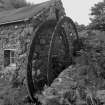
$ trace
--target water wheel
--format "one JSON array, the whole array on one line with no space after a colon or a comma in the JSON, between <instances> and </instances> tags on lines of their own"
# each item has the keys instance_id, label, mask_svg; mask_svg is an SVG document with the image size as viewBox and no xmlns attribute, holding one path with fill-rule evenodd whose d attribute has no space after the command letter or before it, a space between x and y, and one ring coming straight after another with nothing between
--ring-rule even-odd
<instances>
[{"instance_id":1,"label":"water wheel","mask_svg":"<svg viewBox=\"0 0 105 105\"><path fill-rule=\"evenodd\" d=\"M71 19L65 16L57 21L53 20L47 21L39 26L38 27L33 33L33 37L34 36L31 44L29 53L28 57L27 72L27 82L28 92L30 97L34 102L36 99L36 95L37 93L42 91L46 83L46 85L50 85L54 79L58 76L58 74L72 63L72 62L73 40L78 40L78 38L77 31L73 22Z\"/></svg>"}]
</instances>

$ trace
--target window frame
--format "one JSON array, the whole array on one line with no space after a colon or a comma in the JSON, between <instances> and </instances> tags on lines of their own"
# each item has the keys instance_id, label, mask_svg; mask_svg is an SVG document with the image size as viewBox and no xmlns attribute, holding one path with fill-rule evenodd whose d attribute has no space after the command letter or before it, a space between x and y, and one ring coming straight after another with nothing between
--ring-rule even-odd
<instances>
[{"instance_id":1,"label":"window frame","mask_svg":"<svg viewBox=\"0 0 105 105\"><path fill-rule=\"evenodd\" d=\"M16 56L15 55L16 54L16 49L4 49L4 53L3 54L5 54L5 51L9 51L9 64L8 65L5 65L5 57L4 57L4 67L6 67L9 66L10 64L16 64ZM10 53L13 52L13 55ZM12 59L14 59L12 60ZM4 56L5 56L5 55Z\"/></svg>"}]
</instances>

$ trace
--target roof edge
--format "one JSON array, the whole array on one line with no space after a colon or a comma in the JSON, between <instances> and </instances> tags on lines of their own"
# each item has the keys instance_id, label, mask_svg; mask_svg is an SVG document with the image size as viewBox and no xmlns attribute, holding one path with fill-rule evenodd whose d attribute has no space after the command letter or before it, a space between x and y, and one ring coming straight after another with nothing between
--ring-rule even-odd
<instances>
[{"instance_id":1,"label":"roof edge","mask_svg":"<svg viewBox=\"0 0 105 105\"><path fill-rule=\"evenodd\" d=\"M30 20L28 19L22 19L20 20L13 21L2 23L1 22L0 26L3 25L10 24L20 22L24 21L22 22Z\"/></svg>"},{"instance_id":2,"label":"roof edge","mask_svg":"<svg viewBox=\"0 0 105 105\"><path fill-rule=\"evenodd\" d=\"M36 19L36 18L44 13L44 11L49 8L49 5L47 9L46 7L44 10L42 10L38 13L37 14L30 17L25 18L11 21L7 21L7 22L0 23L0 26L10 24L21 22L25 22L31 20L32 19ZM52 3L55 7L56 2L60 1L62 0L49 0L49 3L50 1L52 6ZM42 4L45 2L41 3ZM46 2L48 2L47 0Z\"/></svg>"}]
</instances>

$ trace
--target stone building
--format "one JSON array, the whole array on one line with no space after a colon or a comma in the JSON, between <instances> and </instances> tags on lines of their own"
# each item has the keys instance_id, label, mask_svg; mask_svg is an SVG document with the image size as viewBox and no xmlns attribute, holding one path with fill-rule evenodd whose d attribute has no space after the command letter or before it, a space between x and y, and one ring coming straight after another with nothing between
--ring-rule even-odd
<instances>
[{"instance_id":1,"label":"stone building","mask_svg":"<svg viewBox=\"0 0 105 105\"><path fill-rule=\"evenodd\" d=\"M11 66L15 66L19 68L25 68L22 66L27 66L25 64L27 60L27 55L31 41L33 37L32 34L35 29L43 22L47 20L54 19L56 20L59 16L66 15L63 13L65 13L60 0L52 0L40 4L29 6L17 9L0 12L0 70L2 70L6 67ZM24 62L24 65L23 64Z\"/></svg>"}]
</instances>

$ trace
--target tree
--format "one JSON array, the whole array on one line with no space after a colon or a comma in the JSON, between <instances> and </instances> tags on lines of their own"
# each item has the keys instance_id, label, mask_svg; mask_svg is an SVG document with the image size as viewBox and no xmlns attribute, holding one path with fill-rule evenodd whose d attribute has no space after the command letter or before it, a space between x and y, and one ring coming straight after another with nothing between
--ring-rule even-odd
<instances>
[{"instance_id":1,"label":"tree","mask_svg":"<svg viewBox=\"0 0 105 105\"><path fill-rule=\"evenodd\" d=\"M96 4L95 3L94 7L91 8L91 15L94 15L95 17L96 18L102 15L104 12L105 3L104 2L100 2Z\"/></svg>"},{"instance_id":2,"label":"tree","mask_svg":"<svg viewBox=\"0 0 105 105\"><path fill-rule=\"evenodd\" d=\"M75 23L76 27L79 33L80 32L84 30L86 30L86 26L83 24L78 24L76 21Z\"/></svg>"},{"instance_id":3,"label":"tree","mask_svg":"<svg viewBox=\"0 0 105 105\"><path fill-rule=\"evenodd\" d=\"M89 28L94 29L101 30L105 30L104 26L105 28L105 0L102 2L100 2L94 5L95 6L91 8L91 14L89 14L93 17L90 18L91 22L91 25L90 23Z\"/></svg>"},{"instance_id":4,"label":"tree","mask_svg":"<svg viewBox=\"0 0 105 105\"><path fill-rule=\"evenodd\" d=\"M23 7L31 4L28 3L24 0L10 0L10 4L15 8L18 8Z\"/></svg>"},{"instance_id":5,"label":"tree","mask_svg":"<svg viewBox=\"0 0 105 105\"><path fill-rule=\"evenodd\" d=\"M27 3L26 0L0 0L0 5L1 3L0 7L0 11L12 9L15 9L20 8L31 4L29 3Z\"/></svg>"}]
</instances>

